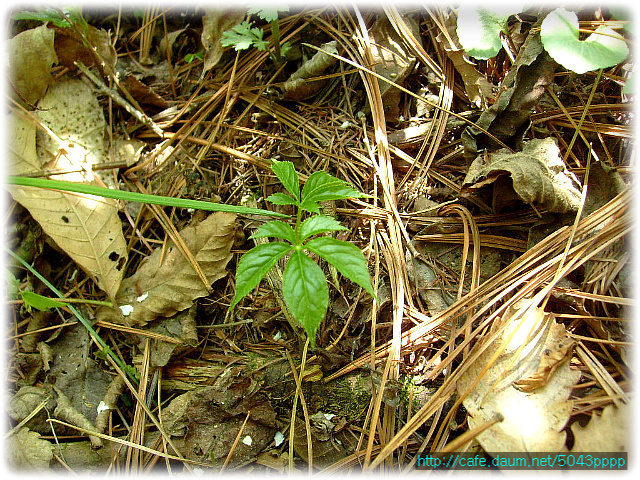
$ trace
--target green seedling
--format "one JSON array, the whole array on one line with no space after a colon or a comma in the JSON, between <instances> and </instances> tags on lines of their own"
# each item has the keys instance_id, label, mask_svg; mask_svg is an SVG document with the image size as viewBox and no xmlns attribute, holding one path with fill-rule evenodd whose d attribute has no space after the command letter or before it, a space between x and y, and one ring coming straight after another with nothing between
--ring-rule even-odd
<instances>
[{"instance_id":1,"label":"green seedling","mask_svg":"<svg viewBox=\"0 0 640 480\"><path fill-rule=\"evenodd\" d=\"M325 316L329 299L328 285L323 271L309 255L314 254L331 264L346 278L356 283L375 298L366 260L361 251L353 244L327 236L318 236L324 233L348 230L332 217L321 215L319 202L353 198L370 197L354 189L345 182L320 170L309 176L301 191L297 172L293 164L286 161L273 161L272 170L288 193L274 193L266 199L276 205L294 205L297 209L295 227L278 219L263 224L251 238L273 237L282 240L258 245L244 254L238 263L236 275L236 291L230 307L230 311L256 287L269 270L280 260L289 255L283 277L283 298L296 321L303 327L314 349L316 332ZM313 214L302 221L303 211Z\"/></svg>"},{"instance_id":2,"label":"green seedling","mask_svg":"<svg viewBox=\"0 0 640 480\"><path fill-rule=\"evenodd\" d=\"M14 13L11 18L15 21L22 20L27 20L38 21L44 23L50 23L60 28L67 28L71 27L73 23L85 26L86 22L79 11L76 9L65 9L47 8L40 11L22 11Z\"/></svg>"},{"instance_id":3,"label":"green seedling","mask_svg":"<svg viewBox=\"0 0 640 480\"><path fill-rule=\"evenodd\" d=\"M541 24L540 37L545 49L553 59L568 69L580 74L593 70L610 67L622 62L627 58L629 51L623 37L607 26L600 26L584 40L579 40L579 24L577 15L562 8L558 8L548 14ZM497 55L502 45L499 35L507 33L507 22L509 17L522 11L522 5L511 5L503 8L478 6L474 7L466 6L458 10L457 32L461 45L469 55L478 59L488 59Z\"/></svg>"},{"instance_id":4,"label":"green seedling","mask_svg":"<svg viewBox=\"0 0 640 480\"><path fill-rule=\"evenodd\" d=\"M221 41L222 46L228 47L232 46L236 51L245 50L253 47L260 51L268 49L269 43L263 39L264 33L262 29L253 26L251 22L244 21L224 32ZM270 55L275 64L279 66L291 48L291 45L286 41L282 46L281 43L278 16L279 12L286 12L290 9L286 7L258 8L253 7L248 10L248 14L256 14L262 19L270 23L275 52Z\"/></svg>"}]
</instances>

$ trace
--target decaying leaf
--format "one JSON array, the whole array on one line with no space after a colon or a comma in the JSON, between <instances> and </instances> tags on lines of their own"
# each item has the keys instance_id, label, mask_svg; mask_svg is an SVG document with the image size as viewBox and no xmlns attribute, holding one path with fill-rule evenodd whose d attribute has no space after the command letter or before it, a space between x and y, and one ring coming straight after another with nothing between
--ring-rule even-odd
<instances>
[{"instance_id":1,"label":"decaying leaf","mask_svg":"<svg viewBox=\"0 0 640 480\"><path fill-rule=\"evenodd\" d=\"M529 127L529 119L548 85L552 84L557 65L544 50L538 33L533 33L540 24L536 23L521 48L516 59L516 63L512 66L502 83L502 88L493 105L483 111L476 124L489 132L511 148L519 149L523 137ZM462 137L466 158L473 158L481 151L486 148L498 148L494 141L474 127L467 127L463 132Z\"/></svg>"},{"instance_id":2,"label":"decaying leaf","mask_svg":"<svg viewBox=\"0 0 640 480\"><path fill-rule=\"evenodd\" d=\"M514 383L515 387L524 392L531 392L546 385L549 381L555 371L565 362L571 358L575 344L568 336L564 326L555 323L551 325L548 337L545 344L545 348L540 358L539 366L533 374Z\"/></svg>"},{"instance_id":3,"label":"decaying leaf","mask_svg":"<svg viewBox=\"0 0 640 480\"><path fill-rule=\"evenodd\" d=\"M111 37L109 32L95 27L91 25L87 25L81 37L79 32L71 28L61 28L55 27L55 49L60 64L65 66L73 71L78 70L75 62L79 62L88 67L95 66L102 71L114 72L117 59L117 54L111 42Z\"/></svg>"},{"instance_id":4,"label":"decaying leaf","mask_svg":"<svg viewBox=\"0 0 640 480\"><path fill-rule=\"evenodd\" d=\"M235 9L224 7L213 7L209 6L205 8L205 14L203 18L203 29L201 39L205 52L203 74L215 66L219 61L222 56L224 49L220 42L224 31L241 22L247 12L241 9Z\"/></svg>"},{"instance_id":5,"label":"decaying leaf","mask_svg":"<svg viewBox=\"0 0 640 480\"><path fill-rule=\"evenodd\" d=\"M308 82L307 79L322 75L326 69L333 65L338 60L326 52L338 55L337 44L335 40L324 44L320 47L321 51L318 51L313 57L308 60L297 70L289 78L282 86L283 98L289 100L302 100L307 99L318 93L327 81L312 81Z\"/></svg>"},{"instance_id":6,"label":"decaying leaf","mask_svg":"<svg viewBox=\"0 0 640 480\"><path fill-rule=\"evenodd\" d=\"M276 428L276 414L266 396L258 392L259 388L258 384L250 378L245 376L235 377L231 370L227 370L218 377L213 385L188 392L175 398L163 412L163 423L168 432L174 435L185 435L185 457L195 460L211 462L212 457L219 466L230 452L233 443L243 424L242 437L244 441L238 442L230 462L230 466L240 466L254 460L257 456L273 439Z\"/></svg>"},{"instance_id":7,"label":"decaying leaf","mask_svg":"<svg viewBox=\"0 0 640 480\"><path fill-rule=\"evenodd\" d=\"M54 48L54 31L43 25L20 33L11 40L9 46L9 69L12 85L18 95L28 103L33 106L45 93L48 87L53 81L50 71L52 65L58 61Z\"/></svg>"},{"instance_id":8,"label":"decaying leaf","mask_svg":"<svg viewBox=\"0 0 640 480\"><path fill-rule=\"evenodd\" d=\"M486 185L494 182L494 209L499 210L506 206L504 198L513 198L513 190L523 203L539 205L549 211L561 213L578 210L581 196L579 180L569 171L559 155L559 150L553 138L549 137L544 139L533 139L525 143L523 151L514 153L506 149L502 149L492 154L478 156L470 166L461 189L461 194L465 196ZM510 176L511 182L503 181Z\"/></svg>"},{"instance_id":9,"label":"decaying leaf","mask_svg":"<svg viewBox=\"0 0 640 480\"><path fill-rule=\"evenodd\" d=\"M145 260L134 274L124 280L115 298L119 307L130 306L131 313L124 318L118 314L114 316L113 320L135 325L144 325L160 317L169 317L190 307L194 300L208 294L208 289L174 243L169 241L166 249L158 248ZM180 234L189 249L202 269L210 284L227 275L226 266L231 258L230 250L233 244L236 229L235 214L217 211L198 224L184 228ZM114 311L108 308L103 315L113 316Z\"/></svg>"},{"instance_id":10,"label":"decaying leaf","mask_svg":"<svg viewBox=\"0 0 640 480\"><path fill-rule=\"evenodd\" d=\"M53 446L49 441L40 439L38 433L32 432L27 428L23 427L14 435L10 437L7 443L7 458L9 466L15 471L38 471L42 472L49 471L49 464L53 457Z\"/></svg>"},{"instance_id":11,"label":"decaying leaf","mask_svg":"<svg viewBox=\"0 0 640 480\"><path fill-rule=\"evenodd\" d=\"M343 459L348 455L343 436L337 430L336 425L339 419L332 415L319 412L310 417L309 421L311 428L311 435L313 458L313 465L317 468L324 468L334 464ZM302 458L305 462L309 463L307 437L305 423L302 419L297 419L295 423L294 450L296 454Z\"/></svg>"},{"instance_id":12,"label":"decaying leaf","mask_svg":"<svg viewBox=\"0 0 640 480\"><path fill-rule=\"evenodd\" d=\"M479 435L477 439L487 452L521 451L561 451L565 442L565 434L562 430L569 418L572 406L568 399L572 387L580 379L580 373L571 369L566 358L556 362L552 372L536 384L537 388L527 393L517 389L515 383L532 379L544 368L546 352L565 351L564 346L570 342L563 326L556 323L552 314L546 313L539 308L524 303L509 308L500 321L494 324L494 329L505 324L505 329L495 341L486 347L480 356L460 378L457 386L460 396L471 388L463 403L469 414L469 424L470 430L490 421L500 414L505 419ZM497 353L503 349L493 364L484 372L485 367Z\"/></svg>"},{"instance_id":13,"label":"decaying leaf","mask_svg":"<svg viewBox=\"0 0 640 480\"><path fill-rule=\"evenodd\" d=\"M571 426L572 431L575 439L572 451L577 452L629 452L630 444L631 408L627 403L621 406L609 405L603 409L601 415L594 414L589 422L586 426L582 427L576 423Z\"/></svg>"}]
</instances>

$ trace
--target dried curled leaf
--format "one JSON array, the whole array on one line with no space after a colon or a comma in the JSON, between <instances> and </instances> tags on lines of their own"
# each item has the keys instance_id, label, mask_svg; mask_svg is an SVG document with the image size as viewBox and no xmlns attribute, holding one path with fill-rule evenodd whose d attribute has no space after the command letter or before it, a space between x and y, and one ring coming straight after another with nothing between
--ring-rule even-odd
<instances>
[{"instance_id":1,"label":"dried curled leaf","mask_svg":"<svg viewBox=\"0 0 640 480\"><path fill-rule=\"evenodd\" d=\"M158 248L145 260L134 274L124 280L115 300L121 307L128 305L133 309L124 321L134 325L143 325L160 317L168 317L190 307L194 300L208 294L208 289L175 244L169 241L166 249ZM236 231L235 214L224 212L215 212L198 224L184 228L180 235L202 269L210 284L227 275L226 266L231 258L231 249Z\"/></svg>"},{"instance_id":2,"label":"dried curled leaf","mask_svg":"<svg viewBox=\"0 0 640 480\"><path fill-rule=\"evenodd\" d=\"M323 74L326 69L335 64L336 58L324 52L328 52L337 55L338 53L336 41L331 41L322 45L317 53L312 58L307 61L295 72L290 77L282 86L283 98L290 100L302 100L307 99L318 93L326 83L326 80L309 82L307 80Z\"/></svg>"},{"instance_id":3,"label":"dried curled leaf","mask_svg":"<svg viewBox=\"0 0 640 480\"><path fill-rule=\"evenodd\" d=\"M580 372L569 369L569 362L560 361L544 380L539 378L539 372L546 371L545 355L547 351L554 351L569 342L564 326L556 323L552 315L533 305L523 304L509 308L500 321L495 323L494 328L505 325L504 329L494 342L476 347L485 349L480 356L460 377L457 387L460 395L471 389L462 402L469 413L469 428L475 428L501 415L505 419L479 435L477 439L487 452L516 451L560 451L565 443L564 427L571 413L572 405L568 400L572 386L580 379ZM527 393L515 387L514 382L525 381L525 387L537 386ZM488 364L498 354L494 363Z\"/></svg>"},{"instance_id":4,"label":"dried curled leaf","mask_svg":"<svg viewBox=\"0 0 640 480\"><path fill-rule=\"evenodd\" d=\"M47 88L53 81L50 71L53 64L58 61L54 47L54 31L43 25L20 33L11 40L9 46L9 57L11 80L13 86L20 97L33 106L45 93Z\"/></svg>"},{"instance_id":5,"label":"dried curled leaf","mask_svg":"<svg viewBox=\"0 0 640 480\"><path fill-rule=\"evenodd\" d=\"M582 427L576 423L570 426L575 438L574 445L572 451L577 452L625 452L629 450L631 410L629 404L624 404L619 407L612 405L605 407L600 416L594 413L589 422L586 426Z\"/></svg>"},{"instance_id":6,"label":"dried curled leaf","mask_svg":"<svg viewBox=\"0 0 640 480\"><path fill-rule=\"evenodd\" d=\"M579 181L567 168L559 155L559 150L553 138L549 137L544 139L536 139L526 142L522 151L513 153L506 149L502 149L486 157L481 155L476 158L470 167L461 189L461 194L467 196L486 185L494 183L494 208L503 207L504 198L513 197L513 191L525 203L538 205L549 211L562 213L577 210L581 196ZM503 180L509 176L511 180L511 185Z\"/></svg>"}]
</instances>

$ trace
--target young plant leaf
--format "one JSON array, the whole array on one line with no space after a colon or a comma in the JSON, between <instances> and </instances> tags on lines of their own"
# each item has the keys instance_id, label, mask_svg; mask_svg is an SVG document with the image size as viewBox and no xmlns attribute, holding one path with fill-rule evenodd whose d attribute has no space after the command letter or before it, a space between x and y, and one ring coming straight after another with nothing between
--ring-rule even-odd
<instances>
[{"instance_id":1,"label":"young plant leaf","mask_svg":"<svg viewBox=\"0 0 640 480\"><path fill-rule=\"evenodd\" d=\"M464 49L469 55L478 59L488 59L496 56L502 46L500 38L501 31L505 30L507 26L507 21L510 15L519 12L511 9L507 12L496 12L493 8L489 9L481 6L463 5L458 10L457 29L457 33L460 43Z\"/></svg>"},{"instance_id":2,"label":"young plant leaf","mask_svg":"<svg viewBox=\"0 0 640 480\"><path fill-rule=\"evenodd\" d=\"M262 8L259 6L250 7L247 13L252 14L257 14L259 17L268 22L277 21L279 16L279 12L289 12L289 7L285 5L277 6L279 5L274 5L267 8Z\"/></svg>"},{"instance_id":3,"label":"young plant leaf","mask_svg":"<svg viewBox=\"0 0 640 480\"><path fill-rule=\"evenodd\" d=\"M304 241L311 236L322 233L333 231L348 230L347 228L343 226L336 220L334 218L322 215L317 215L306 219L300 226L300 241Z\"/></svg>"},{"instance_id":4,"label":"young plant leaf","mask_svg":"<svg viewBox=\"0 0 640 480\"><path fill-rule=\"evenodd\" d=\"M290 245L282 242L274 242L272 243L260 244L244 254L238 263L236 274L236 292L230 306L231 311L237 303L255 288L270 269L286 254L294 248Z\"/></svg>"},{"instance_id":5,"label":"young plant leaf","mask_svg":"<svg viewBox=\"0 0 640 480\"><path fill-rule=\"evenodd\" d=\"M345 277L359 285L375 298L376 296L372 286L367 266L367 262L361 251L353 244L329 237L320 237L309 240L303 247L316 254L331 264Z\"/></svg>"},{"instance_id":6,"label":"young plant leaf","mask_svg":"<svg viewBox=\"0 0 640 480\"><path fill-rule=\"evenodd\" d=\"M46 297L40 295L30 291L21 291L20 293L24 302L30 307L34 308L41 311L48 311L53 308L59 308L64 307L69 304L67 303Z\"/></svg>"},{"instance_id":7,"label":"young plant leaf","mask_svg":"<svg viewBox=\"0 0 640 480\"><path fill-rule=\"evenodd\" d=\"M272 170L288 192L290 193L292 197L299 201L300 199L300 189L298 175L292 162L286 161L280 161L272 160L271 168Z\"/></svg>"},{"instance_id":8,"label":"young plant leaf","mask_svg":"<svg viewBox=\"0 0 640 480\"><path fill-rule=\"evenodd\" d=\"M280 193L275 193L266 198L266 200L277 205L299 205L299 202L287 194L278 192Z\"/></svg>"},{"instance_id":9,"label":"young plant leaf","mask_svg":"<svg viewBox=\"0 0 640 480\"><path fill-rule=\"evenodd\" d=\"M579 40L579 22L576 14L559 7L546 16L541 25L541 40L546 50L553 59L567 68L579 74L589 71L613 66L625 60L630 52L622 36L611 29L601 25L588 37L583 41Z\"/></svg>"},{"instance_id":10,"label":"young plant leaf","mask_svg":"<svg viewBox=\"0 0 640 480\"><path fill-rule=\"evenodd\" d=\"M315 348L315 336L318 328L324 318L328 305L329 296L327 283L321 268L300 250L295 250L289 260L283 276L283 297L292 314L302 326L309 337L312 348Z\"/></svg>"},{"instance_id":11,"label":"young plant leaf","mask_svg":"<svg viewBox=\"0 0 640 480\"><path fill-rule=\"evenodd\" d=\"M233 46L236 51L244 50L254 46L259 50L263 50L268 46L268 42L263 40L263 31L259 28L252 28L252 23L245 21L223 32L221 40L221 45L225 47Z\"/></svg>"},{"instance_id":12,"label":"young plant leaf","mask_svg":"<svg viewBox=\"0 0 640 480\"><path fill-rule=\"evenodd\" d=\"M360 198L369 197L369 195L363 193L353 188L346 182L322 171L318 171L309 176L303 188L300 207L313 213L319 213L319 207L316 202L353 198Z\"/></svg>"},{"instance_id":13,"label":"young plant leaf","mask_svg":"<svg viewBox=\"0 0 640 480\"><path fill-rule=\"evenodd\" d=\"M296 242L295 236L295 232L292 227L285 222L274 220L275 221L270 221L262 225L250 238L252 239L256 238L273 237L284 239L293 244Z\"/></svg>"}]
</instances>

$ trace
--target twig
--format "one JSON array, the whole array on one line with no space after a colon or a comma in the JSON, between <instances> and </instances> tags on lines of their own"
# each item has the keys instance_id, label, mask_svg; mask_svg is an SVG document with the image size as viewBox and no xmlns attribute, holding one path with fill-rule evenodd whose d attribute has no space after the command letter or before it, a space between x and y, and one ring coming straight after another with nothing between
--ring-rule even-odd
<instances>
[{"instance_id":1,"label":"twig","mask_svg":"<svg viewBox=\"0 0 640 480\"><path fill-rule=\"evenodd\" d=\"M115 91L109 88L83 64L77 61L73 63L98 87L98 89L111 98L139 121L153 130L155 134L162 138L164 132L154 121L145 114L137 109Z\"/></svg>"}]
</instances>

